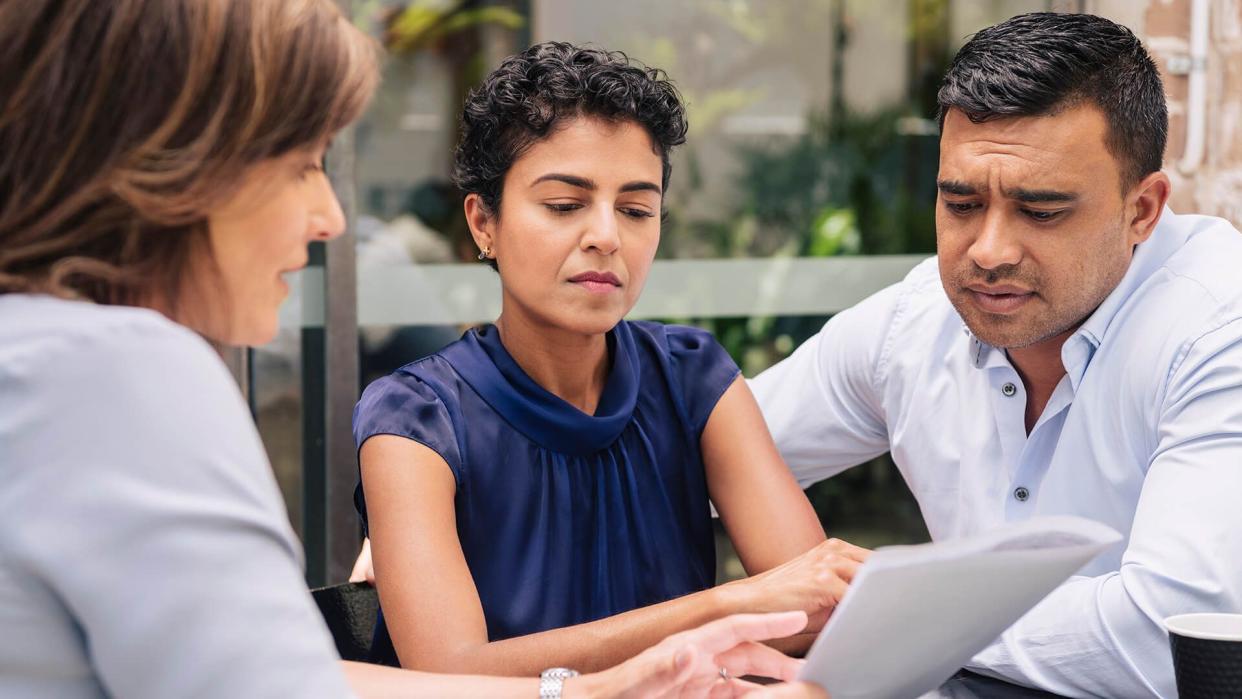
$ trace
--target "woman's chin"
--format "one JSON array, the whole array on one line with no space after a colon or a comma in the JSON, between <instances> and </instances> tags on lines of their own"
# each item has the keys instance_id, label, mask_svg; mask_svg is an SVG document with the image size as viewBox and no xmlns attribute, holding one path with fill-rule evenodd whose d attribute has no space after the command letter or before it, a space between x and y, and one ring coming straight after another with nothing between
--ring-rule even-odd
<instances>
[{"instance_id":1,"label":"woman's chin","mask_svg":"<svg viewBox=\"0 0 1242 699\"><path fill-rule=\"evenodd\" d=\"M223 344L235 347L260 347L273 341L278 333L279 327L278 318L274 315L269 319L261 319L250 322L243 327L234 328L226 339L216 339Z\"/></svg>"},{"instance_id":2,"label":"woman's chin","mask_svg":"<svg viewBox=\"0 0 1242 699\"><path fill-rule=\"evenodd\" d=\"M566 329L584 335L597 335L604 334L612 330L624 317L623 313L596 311L570 314L562 318L563 322L559 324Z\"/></svg>"}]
</instances>

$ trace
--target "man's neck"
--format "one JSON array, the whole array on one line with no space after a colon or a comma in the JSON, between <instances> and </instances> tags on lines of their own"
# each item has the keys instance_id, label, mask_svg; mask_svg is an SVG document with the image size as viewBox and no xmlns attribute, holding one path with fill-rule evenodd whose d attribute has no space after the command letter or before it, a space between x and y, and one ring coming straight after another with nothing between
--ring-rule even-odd
<instances>
[{"instance_id":1,"label":"man's neck","mask_svg":"<svg viewBox=\"0 0 1242 699\"><path fill-rule=\"evenodd\" d=\"M1042 414L1054 391L1066 372L1061 356L1061 350L1065 342L1078 328L1074 327L1046 340L1024 347L1006 350L1009 359L1021 378L1026 392L1025 423L1026 430L1029 434Z\"/></svg>"}]
</instances>

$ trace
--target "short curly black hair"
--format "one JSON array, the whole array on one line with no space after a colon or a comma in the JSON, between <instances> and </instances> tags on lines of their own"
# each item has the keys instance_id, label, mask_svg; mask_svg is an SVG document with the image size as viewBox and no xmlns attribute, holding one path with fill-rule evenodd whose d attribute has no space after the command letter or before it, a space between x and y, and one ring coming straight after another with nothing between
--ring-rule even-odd
<instances>
[{"instance_id":1,"label":"short curly black hair","mask_svg":"<svg viewBox=\"0 0 1242 699\"><path fill-rule=\"evenodd\" d=\"M667 190L671 173L670 150L686 141L687 123L682 97L662 70L644 67L630 60L624 53L574 45L563 42L544 42L507 58L468 95L462 114L460 140L454 154L453 180L463 192L478 194L489 213L499 214L504 178L511 165L532 145L550 135L561 120L582 116L596 117L618 122L631 121L645 127L663 163L662 188Z\"/></svg>"}]
</instances>

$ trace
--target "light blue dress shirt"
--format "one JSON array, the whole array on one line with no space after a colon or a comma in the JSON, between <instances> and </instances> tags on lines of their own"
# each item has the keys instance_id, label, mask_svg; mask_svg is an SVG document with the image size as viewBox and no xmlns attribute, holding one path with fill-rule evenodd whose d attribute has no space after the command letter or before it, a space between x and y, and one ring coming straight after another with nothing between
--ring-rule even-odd
<instances>
[{"instance_id":1,"label":"light blue dress shirt","mask_svg":"<svg viewBox=\"0 0 1242 699\"><path fill-rule=\"evenodd\" d=\"M904 280L836 316L789 358L753 379L752 385L781 452L803 485L819 481L888 450L917 499L933 540L952 539L1039 515L1073 514L1101 521L1126 535L1024 617L975 660L972 669L1067 695L1121 697L1176 696L1163 618L1180 612L1242 611L1242 235L1223 219L1178 215L1166 210L1149 241L1139 246L1122 282L1062 347L1065 374L1029 436L1026 431L1024 386L1004 351L983 344L968 332L943 290L934 258L920 265Z\"/></svg>"}]
</instances>

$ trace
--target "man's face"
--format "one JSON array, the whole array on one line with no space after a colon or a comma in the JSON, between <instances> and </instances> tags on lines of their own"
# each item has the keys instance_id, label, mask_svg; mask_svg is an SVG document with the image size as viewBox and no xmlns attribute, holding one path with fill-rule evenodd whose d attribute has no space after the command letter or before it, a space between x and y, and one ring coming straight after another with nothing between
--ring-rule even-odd
<instances>
[{"instance_id":1,"label":"man's face","mask_svg":"<svg viewBox=\"0 0 1242 699\"><path fill-rule=\"evenodd\" d=\"M1002 118L975 124L957 109L947 113L941 138L936 223L940 274L948 297L973 334L987 344L1002 348L1022 348L1065 335L1077 328L1118 284L1128 268L1136 236L1127 225L1119 164L1106 147L1107 124L1102 113L1092 105L1072 107L1050 116Z\"/></svg>"}]
</instances>

